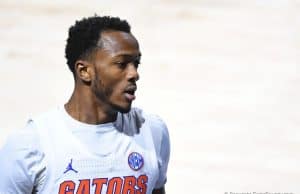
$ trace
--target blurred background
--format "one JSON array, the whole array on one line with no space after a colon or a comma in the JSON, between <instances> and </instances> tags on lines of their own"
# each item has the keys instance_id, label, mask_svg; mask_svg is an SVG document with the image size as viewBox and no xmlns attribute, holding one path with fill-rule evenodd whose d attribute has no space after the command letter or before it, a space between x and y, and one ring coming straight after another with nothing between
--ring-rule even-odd
<instances>
[{"instance_id":1,"label":"blurred background","mask_svg":"<svg viewBox=\"0 0 300 194\"><path fill-rule=\"evenodd\" d=\"M0 146L4 143L7 136L12 130L22 128L30 117L60 105L67 101L73 89L73 78L67 67L64 52L68 28L78 19L96 14L118 16L129 21L132 27L132 31L139 41L143 55L140 70L141 77L135 106L142 107L148 112L156 113L164 119L169 127L172 149L166 188L168 193L189 193L222 194L226 192L275 192L300 193L300 121L299 116L300 100L300 40L299 36L300 22L300 0L143 0L123 1L89 0L85 1L73 0L54 0L50 1L36 0L0 0L0 76Z\"/></svg>"}]
</instances>

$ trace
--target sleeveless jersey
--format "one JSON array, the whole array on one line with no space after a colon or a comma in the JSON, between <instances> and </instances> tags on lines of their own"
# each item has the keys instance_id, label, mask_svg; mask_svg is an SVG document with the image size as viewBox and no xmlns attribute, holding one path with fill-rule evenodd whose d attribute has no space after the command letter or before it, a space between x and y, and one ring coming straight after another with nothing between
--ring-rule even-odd
<instances>
[{"instance_id":1,"label":"sleeveless jersey","mask_svg":"<svg viewBox=\"0 0 300 194\"><path fill-rule=\"evenodd\" d=\"M117 129L115 123L111 123L96 125L91 125L79 122L69 116L63 107L32 118L37 134L44 157L45 168L35 173L35 180L39 180L41 183L34 183L37 193L47 194L51 193L56 194L139 194L151 194L153 189L162 187L166 180L166 170L169 156L168 137L167 129L162 121L157 117L141 113L145 120L139 128L132 124L135 118L129 116L137 109L134 109L127 114L121 115L128 121L123 123L123 127Z\"/></svg>"}]
</instances>

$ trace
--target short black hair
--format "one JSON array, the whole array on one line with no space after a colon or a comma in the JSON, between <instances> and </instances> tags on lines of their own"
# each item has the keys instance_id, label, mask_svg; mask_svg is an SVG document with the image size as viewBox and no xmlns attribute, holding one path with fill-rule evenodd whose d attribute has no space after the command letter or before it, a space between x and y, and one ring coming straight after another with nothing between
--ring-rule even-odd
<instances>
[{"instance_id":1,"label":"short black hair","mask_svg":"<svg viewBox=\"0 0 300 194\"><path fill-rule=\"evenodd\" d=\"M126 20L122 20L118 17L104 16L98 16L96 15L91 17L85 18L75 22L75 24L69 28L69 33L65 49L65 55L69 68L75 76L75 62L80 59L87 59L92 53L97 48L97 44L101 37L101 32L108 30L112 30L121 31L125 32L130 33L130 26Z\"/></svg>"}]
</instances>

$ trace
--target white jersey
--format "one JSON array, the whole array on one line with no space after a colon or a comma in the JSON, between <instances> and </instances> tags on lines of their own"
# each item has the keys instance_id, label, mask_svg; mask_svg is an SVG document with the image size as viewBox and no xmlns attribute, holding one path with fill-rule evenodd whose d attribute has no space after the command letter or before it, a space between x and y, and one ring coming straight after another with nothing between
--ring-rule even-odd
<instances>
[{"instance_id":1,"label":"white jersey","mask_svg":"<svg viewBox=\"0 0 300 194\"><path fill-rule=\"evenodd\" d=\"M12 135L0 153L0 194L29 194L33 193L52 194L105 194L150 194L154 188L162 188L166 181L166 174L169 158L170 146L168 132L166 126L158 117L144 114L141 110L133 108L128 114L119 114L116 122L97 125L92 125L79 122L68 115L64 108L59 108L32 119L24 129Z\"/></svg>"}]
</instances>

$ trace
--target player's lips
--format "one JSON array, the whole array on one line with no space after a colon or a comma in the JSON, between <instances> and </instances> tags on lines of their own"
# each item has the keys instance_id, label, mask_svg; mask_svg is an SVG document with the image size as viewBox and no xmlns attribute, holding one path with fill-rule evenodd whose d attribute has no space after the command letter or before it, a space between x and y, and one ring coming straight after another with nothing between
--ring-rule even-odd
<instances>
[{"instance_id":1,"label":"player's lips","mask_svg":"<svg viewBox=\"0 0 300 194\"><path fill-rule=\"evenodd\" d=\"M125 96L127 100L132 101L136 98L135 93L136 89L137 91L137 86L135 85L131 85L127 87L126 87L125 91L124 89Z\"/></svg>"}]
</instances>

